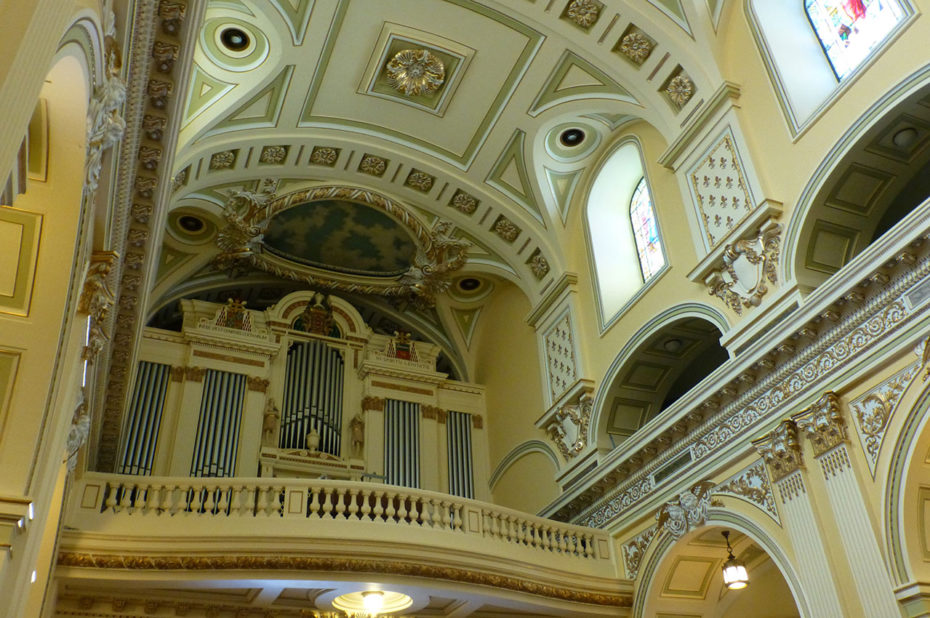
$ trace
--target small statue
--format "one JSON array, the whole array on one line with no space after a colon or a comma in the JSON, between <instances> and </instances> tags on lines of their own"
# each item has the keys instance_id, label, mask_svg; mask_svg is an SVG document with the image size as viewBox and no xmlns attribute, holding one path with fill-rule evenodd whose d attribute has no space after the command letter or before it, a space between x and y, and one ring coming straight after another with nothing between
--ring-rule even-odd
<instances>
[{"instance_id":1,"label":"small statue","mask_svg":"<svg viewBox=\"0 0 930 618\"><path fill-rule=\"evenodd\" d=\"M365 424L360 415L356 414L350 422L351 436L352 447L355 454L360 455L364 444L364 432Z\"/></svg>"},{"instance_id":2,"label":"small statue","mask_svg":"<svg viewBox=\"0 0 930 618\"><path fill-rule=\"evenodd\" d=\"M272 398L268 398L265 407L262 430L262 445L271 447L275 446L275 435L278 429L279 411Z\"/></svg>"}]
</instances>

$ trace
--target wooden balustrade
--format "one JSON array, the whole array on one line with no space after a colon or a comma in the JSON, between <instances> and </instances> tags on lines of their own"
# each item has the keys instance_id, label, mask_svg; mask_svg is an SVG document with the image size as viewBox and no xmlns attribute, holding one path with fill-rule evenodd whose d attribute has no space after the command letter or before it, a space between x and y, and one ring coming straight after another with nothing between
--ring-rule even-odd
<instances>
[{"instance_id":1,"label":"wooden balustrade","mask_svg":"<svg viewBox=\"0 0 930 618\"><path fill-rule=\"evenodd\" d=\"M608 536L602 531L552 521L490 504L423 490L342 480L142 477L94 473L87 473L76 485L77 496L86 496L85 486L100 487L92 507L82 497L82 507L105 517L144 517L292 519L357 522L361 525L388 525L414 527L454 534L476 535L499 542L582 559L610 559Z\"/></svg>"}]
</instances>

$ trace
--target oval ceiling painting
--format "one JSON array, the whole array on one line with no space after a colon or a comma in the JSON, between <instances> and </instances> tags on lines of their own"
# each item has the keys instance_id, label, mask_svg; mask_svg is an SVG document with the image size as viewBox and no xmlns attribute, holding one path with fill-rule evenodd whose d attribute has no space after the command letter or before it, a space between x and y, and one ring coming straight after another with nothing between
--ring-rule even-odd
<instances>
[{"instance_id":1,"label":"oval ceiling painting","mask_svg":"<svg viewBox=\"0 0 930 618\"><path fill-rule=\"evenodd\" d=\"M298 263L340 272L379 276L396 276L408 270L416 253L416 246L410 232L386 214L364 205L342 200L321 200L295 206L273 216L262 239L266 249L272 253Z\"/></svg>"}]
</instances>

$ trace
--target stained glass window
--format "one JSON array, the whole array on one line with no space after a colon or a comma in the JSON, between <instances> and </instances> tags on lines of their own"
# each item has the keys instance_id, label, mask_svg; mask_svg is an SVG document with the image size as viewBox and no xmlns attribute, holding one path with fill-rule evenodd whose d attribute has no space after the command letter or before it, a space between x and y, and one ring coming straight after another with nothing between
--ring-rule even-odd
<instances>
[{"instance_id":1,"label":"stained glass window","mask_svg":"<svg viewBox=\"0 0 930 618\"><path fill-rule=\"evenodd\" d=\"M665 262L653 206L645 178L641 178L633 194L630 204L630 216L639 259L644 281L648 280L664 266Z\"/></svg>"},{"instance_id":2,"label":"stained glass window","mask_svg":"<svg viewBox=\"0 0 930 618\"><path fill-rule=\"evenodd\" d=\"M804 0L804 5L809 19L839 80L843 79L855 70L871 52L884 40L887 35L904 16L904 12L896 0Z\"/></svg>"}]
</instances>

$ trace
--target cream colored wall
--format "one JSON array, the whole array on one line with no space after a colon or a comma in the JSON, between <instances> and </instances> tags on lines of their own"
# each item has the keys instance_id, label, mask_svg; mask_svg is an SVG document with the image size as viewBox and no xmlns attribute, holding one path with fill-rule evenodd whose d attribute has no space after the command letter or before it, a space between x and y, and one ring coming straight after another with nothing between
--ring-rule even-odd
<instances>
[{"instance_id":1,"label":"cream colored wall","mask_svg":"<svg viewBox=\"0 0 930 618\"><path fill-rule=\"evenodd\" d=\"M492 493L493 503L524 512L536 513L560 495L560 489L553 479L557 471L548 457L538 452L529 452L512 463L494 486Z\"/></svg>"}]
</instances>

